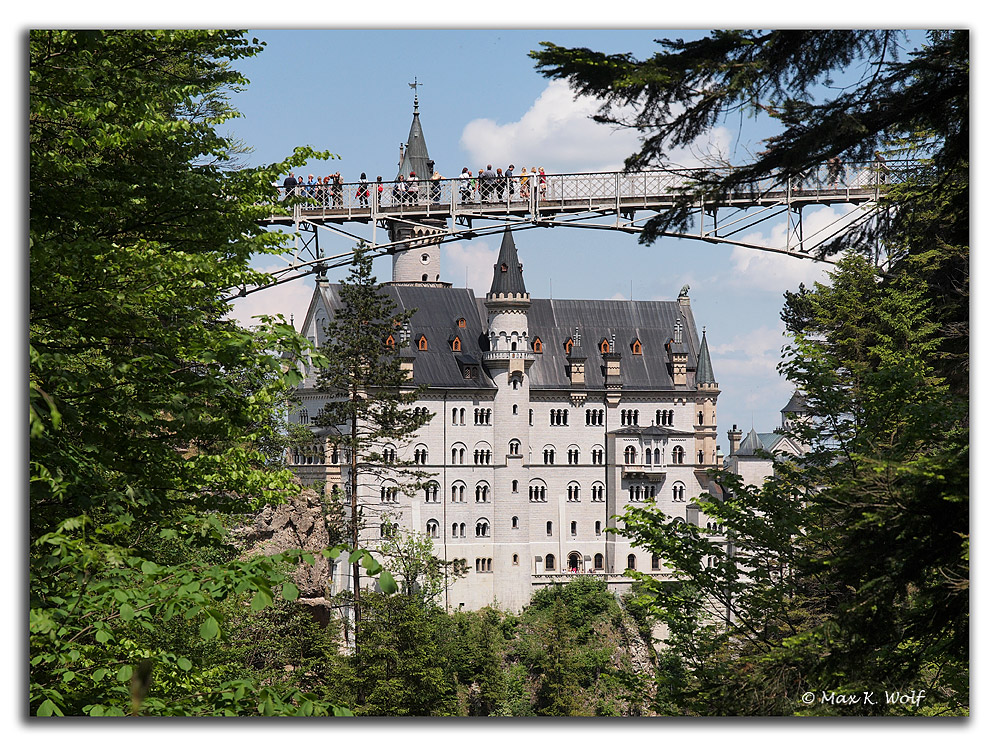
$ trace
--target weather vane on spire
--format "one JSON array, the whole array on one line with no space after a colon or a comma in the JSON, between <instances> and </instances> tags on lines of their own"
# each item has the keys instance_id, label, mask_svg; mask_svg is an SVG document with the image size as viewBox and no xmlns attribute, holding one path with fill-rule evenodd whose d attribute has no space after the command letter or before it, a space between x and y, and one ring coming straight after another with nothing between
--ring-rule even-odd
<instances>
[{"instance_id":1,"label":"weather vane on spire","mask_svg":"<svg viewBox=\"0 0 999 746\"><path fill-rule=\"evenodd\" d=\"M414 75L414 81L408 84L414 91L414 107L418 110L418 97L417 86L421 86L422 84L417 82L417 79Z\"/></svg>"}]
</instances>

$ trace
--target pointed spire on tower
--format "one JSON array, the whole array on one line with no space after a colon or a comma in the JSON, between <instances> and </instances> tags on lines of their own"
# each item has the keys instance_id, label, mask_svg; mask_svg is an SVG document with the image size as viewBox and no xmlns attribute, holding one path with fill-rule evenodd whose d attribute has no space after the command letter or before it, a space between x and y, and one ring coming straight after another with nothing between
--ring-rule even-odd
<instances>
[{"instance_id":1,"label":"pointed spire on tower","mask_svg":"<svg viewBox=\"0 0 999 746\"><path fill-rule=\"evenodd\" d=\"M702 328L702 338L698 355L698 361L695 376L695 385L699 386L704 385L716 385L706 338L706 328Z\"/></svg>"},{"instance_id":2,"label":"pointed spire on tower","mask_svg":"<svg viewBox=\"0 0 999 746\"><path fill-rule=\"evenodd\" d=\"M522 269L510 228L507 228L504 233L496 264L494 266L494 276L489 292L489 296L504 295L527 295L526 287L524 283Z\"/></svg>"},{"instance_id":3,"label":"pointed spire on tower","mask_svg":"<svg viewBox=\"0 0 999 746\"><path fill-rule=\"evenodd\" d=\"M399 173L404 179L409 177L410 172L415 172L417 179L424 180L430 179L433 173L433 161L430 159L419 116L418 97L416 93L416 86L423 85L415 81L407 84L414 89L414 106L413 119L408 139L402 156Z\"/></svg>"}]
</instances>

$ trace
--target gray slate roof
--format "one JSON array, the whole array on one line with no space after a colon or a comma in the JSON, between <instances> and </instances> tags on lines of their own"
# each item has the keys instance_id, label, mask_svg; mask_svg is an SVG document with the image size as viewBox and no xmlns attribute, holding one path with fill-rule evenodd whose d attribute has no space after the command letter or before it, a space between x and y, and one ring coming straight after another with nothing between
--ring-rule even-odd
<instances>
[{"instance_id":1,"label":"gray slate roof","mask_svg":"<svg viewBox=\"0 0 999 746\"><path fill-rule=\"evenodd\" d=\"M415 171L417 179L424 180L430 179L433 172L430 166L430 160L428 150L419 117L418 102L414 97L414 110L413 119L401 166L398 175L402 175L404 179L408 177L411 171Z\"/></svg>"},{"instance_id":2,"label":"gray slate roof","mask_svg":"<svg viewBox=\"0 0 999 746\"><path fill-rule=\"evenodd\" d=\"M494 271L493 279L488 295L506 294L526 295L527 293L523 277L523 272L511 231L508 227L504 232Z\"/></svg>"},{"instance_id":3,"label":"gray slate roof","mask_svg":"<svg viewBox=\"0 0 999 746\"><path fill-rule=\"evenodd\" d=\"M700 348L695 376L695 384L716 384L711 363L706 336L706 332L703 332L701 341Z\"/></svg>"},{"instance_id":4,"label":"gray slate roof","mask_svg":"<svg viewBox=\"0 0 999 746\"><path fill-rule=\"evenodd\" d=\"M620 354L621 382L625 391L674 389L665 348L677 318L683 320L685 343L688 349L695 349L691 331L696 327L690 309L672 301L588 300L532 299L528 314L528 326L532 340L535 335L542 339L543 350L530 369L531 384L534 389L570 389L569 365L563 344L579 327L581 339L577 355L584 355L585 390L604 391L603 359L599 345L603 339L616 339L616 351ZM456 336L461 341L461 355L481 360L481 353L488 349L487 314L483 299L475 298L471 289L436 286L387 285L384 290L400 309L418 309L410 321L412 354L415 358L413 382L437 388L495 388L493 382L481 366L476 380L465 379L458 353L452 352L449 342ZM340 304L337 284L320 284L318 290L331 316ZM643 355L633 355L628 345L636 337L643 342ZM429 349L423 352L415 349L422 334L427 337ZM459 318L465 318L466 327L458 327Z\"/></svg>"}]
</instances>

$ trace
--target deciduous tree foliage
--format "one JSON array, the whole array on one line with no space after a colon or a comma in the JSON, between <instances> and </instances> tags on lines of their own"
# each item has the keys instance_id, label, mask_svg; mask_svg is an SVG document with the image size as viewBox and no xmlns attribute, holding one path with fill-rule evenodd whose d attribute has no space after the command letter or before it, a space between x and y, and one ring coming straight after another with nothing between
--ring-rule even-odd
<instances>
[{"instance_id":1,"label":"deciduous tree foliage","mask_svg":"<svg viewBox=\"0 0 999 746\"><path fill-rule=\"evenodd\" d=\"M231 65L262 48L236 31L121 31L32 31L29 38L30 240L30 473L29 568L30 610L30 712L37 714L226 714L331 712L332 707L274 681L265 686L227 654L224 643L233 604L263 608L277 591L290 600L298 595L282 564L293 557L237 559L226 538L231 521L291 492L290 474L270 466L257 443L274 441L275 408L299 377L277 355L302 355L304 342L288 324L269 323L249 332L228 319L227 292L266 279L248 269L250 255L276 251L281 237L260 230L254 220L274 210L272 182L280 172L316 153L300 151L287 162L257 169L231 169L232 142L219 132L234 113L226 94L245 82Z\"/></svg>"},{"instance_id":2,"label":"deciduous tree foliage","mask_svg":"<svg viewBox=\"0 0 999 746\"><path fill-rule=\"evenodd\" d=\"M611 122L611 104L631 104L636 116L620 123L640 129L644 142L627 166L640 169L732 116L771 116L778 129L758 154L719 180L692 188L690 198L771 173L789 177L834 157L866 161L877 151L909 156L919 165L883 197L883 218L826 247L827 256L849 249L828 283L787 294L783 318L793 339L779 368L805 397L808 416L789 426L789 433L811 447L806 457L775 463L775 478L759 490L717 472L726 499L699 501L706 514L725 528L721 538L681 523L670 523L652 508L629 509L623 532L666 560L677 577L672 585L645 581L645 602L672 627L671 643L661 660L660 705L663 712L713 714L960 714L968 708L968 372L969 366L968 33L961 31L931 31L914 51L904 53L902 31L830 31L721 31L693 41L661 41L663 51L647 60L546 45L534 55L544 74L568 79L577 92L596 95L606 103L601 119ZM807 690L853 692L880 690L879 705L862 709L806 708L800 697ZM650 221L642 240L650 241L687 221L692 213L683 205ZM929 703L918 709L885 702L884 689L926 689Z\"/></svg>"}]
</instances>

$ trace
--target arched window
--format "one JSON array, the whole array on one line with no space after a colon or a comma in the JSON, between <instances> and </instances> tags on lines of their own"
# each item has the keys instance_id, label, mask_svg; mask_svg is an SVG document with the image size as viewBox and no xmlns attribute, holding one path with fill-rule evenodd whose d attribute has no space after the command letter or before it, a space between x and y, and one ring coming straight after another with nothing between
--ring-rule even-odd
<instances>
[{"instance_id":1,"label":"arched window","mask_svg":"<svg viewBox=\"0 0 999 746\"><path fill-rule=\"evenodd\" d=\"M510 441L509 446L509 451L510 455L520 455L520 441L516 439Z\"/></svg>"},{"instance_id":2,"label":"arched window","mask_svg":"<svg viewBox=\"0 0 999 746\"><path fill-rule=\"evenodd\" d=\"M461 482L456 482L452 484L452 496L451 501L461 503L465 502L465 485Z\"/></svg>"},{"instance_id":3,"label":"arched window","mask_svg":"<svg viewBox=\"0 0 999 746\"><path fill-rule=\"evenodd\" d=\"M597 520L599 521L595 521L594 527L595 529L595 535L599 536L601 534L602 530L602 526L601 521Z\"/></svg>"},{"instance_id":4,"label":"arched window","mask_svg":"<svg viewBox=\"0 0 999 746\"><path fill-rule=\"evenodd\" d=\"M610 343L605 337L600 343L600 350L601 354L608 354L610 351Z\"/></svg>"},{"instance_id":5,"label":"arched window","mask_svg":"<svg viewBox=\"0 0 999 746\"><path fill-rule=\"evenodd\" d=\"M456 336L451 343L451 347L452 351L456 352L460 352L462 348L461 347L461 343L460 339Z\"/></svg>"},{"instance_id":6,"label":"arched window","mask_svg":"<svg viewBox=\"0 0 999 746\"><path fill-rule=\"evenodd\" d=\"M651 561L651 569L654 571L658 571L661 569L660 564L660 559L657 555L653 555Z\"/></svg>"},{"instance_id":7,"label":"arched window","mask_svg":"<svg viewBox=\"0 0 999 746\"><path fill-rule=\"evenodd\" d=\"M425 502L431 503L435 503L439 501L439 486L436 482L432 482L425 486Z\"/></svg>"},{"instance_id":8,"label":"arched window","mask_svg":"<svg viewBox=\"0 0 999 746\"><path fill-rule=\"evenodd\" d=\"M636 569L636 556L633 554L629 554L627 558L627 567L632 570Z\"/></svg>"},{"instance_id":9,"label":"arched window","mask_svg":"<svg viewBox=\"0 0 999 746\"><path fill-rule=\"evenodd\" d=\"M684 449L680 446L675 446L672 452L672 459L674 464L682 464L684 456Z\"/></svg>"},{"instance_id":10,"label":"arched window","mask_svg":"<svg viewBox=\"0 0 999 746\"><path fill-rule=\"evenodd\" d=\"M642 344L639 339L636 338L633 342L631 346L632 352L635 355L642 355Z\"/></svg>"},{"instance_id":11,"label":"arched window","mask_svg":"<svg viewBox=\"0 0 999 746\"><path fill-rule=\"evenodd\" d=\"M477 503L483 503L488 502L489 496L489 486L485 483L479 483L476 487L476 496L475 498Z\"/></svg>"},{"instance_id":12,"label":"arched window","mask_svg":"<svg viewBox=\"0 0 999 746\"><path fill-rule=\"evenodd\" d=\"M459 328L466 328L466 322L465 318L461 317L459 318L458 318L456 323Z\"/></svg>"},{"instance_id":13,"label":"arched window","mask_svg":"<svg viewBox=\"0 0 999 746\"><path fill-rule=\"evenodd\" d=\"M576 536L577 534L577 522L575 521L571 521L570 524L570 535L572 536Z\"/></svg>"},{"instance_id":14,"label":"arched window","mask_svg":"<svg viewBox=\"0 0 999 746\"><path fill-rule=\"evenodd\" d=\"M547 523L546 521L546 535L548 536L552 536L553 534L553 525L552 521L548 521Z\"/></svg>"},{"instance_id":15,"label":"arched window","mask_svg":"<svg viewBox=\"0 0 999 746\"><path fill-rule=\"evenodd\" d=\"M576 552L572 552L567 556L568 563L568 567L570 571L580 571L582 563L580 555Z\"/></svg>"},{"instance_id":16,"label":"arched window","mask_svg":"<svg viewBox=\"0 0 999 746\"><path fill-rule=\"evenodd\" d=\"M659 448L655 448L653 454L653 463L658 466L661 462L661 452Z\"/></svg>"},{"instance_id":17,"label":"arched window","mask_svg":"<svg viewBox=\"0 0 999 746\"><path fill-rule=\"evenodd\" d=\"M627 446L624 451L624 464L635 464L637 457L637 449L633 446Z\"/></svg>"},{"instance_id":18,"label":"arched window","mask_svg":"<svg viewBox=\"0 0 999 746\"><path fill-rule=\"evenodd\" d=\"M645 461L646 465L652 465L652 448L645 448Z\"/></svg>"},{"instance_id":19,"label":"arched window","mask_svg":"<svg viewBox=\"0 0 999 746\"><path fill-rule=\"evenodd\" d=\"M511 492L513 493L517 493L519 484L518 480L512 480L511 487Z\"/></svg>"},{"instance_id":20,"label":"arched window","mask_svg":"<svg viewBox=\"0 0 999 746\"><path fill-rule=\"evenodd\" d=\"M427 521L426 526L426 530L427 536L433 539L438 538L439 532L439 525L437 521L433 519Z\"/></svg>"},{"instance_id":21,"label":"arched window","mask_svg":"<svg viewBox=\"0 0 999 746\"><path fill-rule=\"evenodd\" d=\"M535 337L533 343L533 352L541 354L543 351L543 345L542 341L539 337Z\"/></svg>"},{"instance_id":22,"label":"arched window","mask_svg":"<svg viewBox=\"0 0 999 746\"><path fill-rule=\"evenodd\" d=\"M603 559L603 555L600 553L595 554L593 559L594 563L594 570L604 570Z\"/></svg>"},{"instance_id":23,"label":"arched window","mask_svg":"<svg viewBox=\"0 0 999 746\"><path fill-rule=\"evenodd\" d=\"M481 538L488 537L490 534L490 527L489 522L486 518L481 518L476 522L475 536Z\"/></svg>"},{"instance_id":24,"label":"arched window","mask_svg":"<svg viewBox=\"0 0 999 746\"><path fill-rule=\"evenodd\" d=\"M555 558L553 554L547 554L545 558L545 571L555 571Z\"/></svg>"},{"instance_id":25,"label":"arched window","mask_svg":"<svg viewBox=\"0 0 999 746\"><path fill-rule=\"evenodd\" d=\"M386 348L393 349L395 346L395 341L394 336L390 334L385 341Z\"/></svg>"},{"instance_id":26,"label":"arched window","mask_svg":"<svg viewBox=\"0 0 999 746\"><path fill-rule=\"evenodd\" d=\"M511 528L514 529L518 529L519 527L519 519L517 516L513 516L511 520Z\"/></svg>"},{"instance_id":27,"label":"arched window","mask_svg":"<svg viewBox=\"0 0 999 746\"><path fill-rule=\"evenodd\" d=\"M598 483L594 483L591 488L591 498L593 502L602 502L604 498L604 488L602 484Z\"/></svg>"},{"instance_id":28,"label":"arched window","mask_svg":"<svg viewBox=\"0 0 999 746\"><path fill-rule=\"evenodd\" d=\"M428 351L428 343L427 339L425 335L421 335L418 341L417 347L419 351Z\"/></svg>"},{"instance_id":29,"label":"arched window","mask_svg":"<svg viewBox=\"0 0 999 746\"><path fill-rule=\"evenodd\" d=\"M512 564L515 565L519 565L519 558L518 554L513 554L512 559Z\"/></svg>"},{"instance_id":30,"label":"arched window","mask_svg":"<svg viewBox=\"0 0 999 746\"><path fill-rule=\"evenodd\" d=\"M673 495L673 500L677 502L685 501L685 488L683 482L675 482L672 487Z\"/></svg>"}]
</instances>

